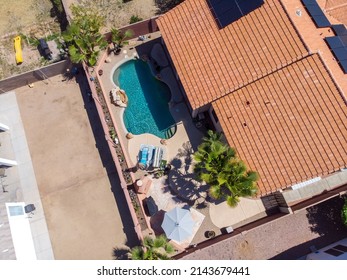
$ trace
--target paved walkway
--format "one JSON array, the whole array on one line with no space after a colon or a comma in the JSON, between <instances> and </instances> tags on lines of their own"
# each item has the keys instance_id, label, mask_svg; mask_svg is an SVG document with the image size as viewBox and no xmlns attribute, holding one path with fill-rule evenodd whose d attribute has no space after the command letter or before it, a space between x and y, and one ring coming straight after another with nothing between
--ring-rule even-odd
<instances>
[{"instance_id":1,"label":"paved walkway","mask_svg":"<svg viewBox=\"0 0 347 280\"><path fill-rule=\"evenodd\" d=\"M16 259L14 248L12 243L11 232L9 225L5 203L12 202L25 202L25 204L34 204L36 208L29 221L37 259L54 259L52 248L45 218L45 214L43 209L36 179L24 129L15 93L10 91L10 93L0 94L0 122L9 126L11 130L4 132L0 132L0 156L9 159L17 161L18 165L10 168L6 169L5 177L1 179L2 187L0 198L0 259Z\"/></svg>"},{"instance_id":2,"label":"paved walkway","mask_svg":"<svg viewBox=\"0 0 347 280\"><path fill-rule=\"evenodd\" d=\"M341 210L344 200L338 197L293 214L288 215L281 218L248 231L234 236L206 248L197 251L184 257L183 259L197 260L202 259L206 260L213 259L223 260L236 259L250 260L277 259L297 259L311 252L309 247L314 246L318 249L326 246L347 236L347 228L342 224L340 216Z\"/></svg>"},{"instance_id":3,"label":"paved walkway","mask_svg":"<svg viewBox=\"0 0 347 280\"><path fill-rule=\"evenodd\" d=\"M220 228L231 226L235 228L240 226L244 224L246 220L264 217L266 216L266 210L261 200L260 199L240 198L240 201L237 207L233 208L230 207L224 202L216 204L211 202L210 209L210 215L211 219L216 226ZM220 214L223 213L223 215Z\"/></svg>"}]
</instances>

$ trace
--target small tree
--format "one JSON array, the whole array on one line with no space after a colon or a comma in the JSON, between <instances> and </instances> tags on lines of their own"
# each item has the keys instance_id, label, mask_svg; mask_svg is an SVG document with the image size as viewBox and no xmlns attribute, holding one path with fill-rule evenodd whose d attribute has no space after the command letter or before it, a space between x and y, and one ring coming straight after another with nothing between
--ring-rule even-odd
<instances>
[{"instance_id":1,"label":"small tree","mask_svg":"<svg viewBox=\"0 0 347 280\"><path fill-rule=\"evenodd\" d=\"M71 10L73 15L73 19L71 24L63 34L63 38L68 46L68 51L72 62L77 63L84 61L87 65L91 66L95 66L98 57L101 50L107 48L107 43L104 37L100 32L100 30L104 25L104 21L102 17L97 12L92 10L93 9L85 8L80 6L72 5Z\"/></svg>"},{"instance_id":2,"label":"small tree","mask_svg":"<svg viewBox=\"0 0 347 280\"><path fill-rule=\"evenodd\" d=\"M342 220L345 226L347 226L347 199L345 199L345 202L343 207L341 213Z\"/></svg>"},{"instance_id":3,"label":"small tree","mask_svg":"<svg viewBox=\"0 0 347 280\"><path fill-rule=\"evenodd\" d=\"M128 43L127 39L131 38L133 35L134 34L132 30L129 29L125 31L122 31L118 29L112 28L111 31L111 40L115 47L115 49L121 48L126 44Z\"/></svg>"},{"instance_id":4,"label":"small tree","mask_svg":"<svg viewBox=\"0 0 347 280\"><path fill-rule=\"evenodd\" d=\"M131 24L144 20L142 18L136 15L132 15L129 22Z\"/></svg>"},{"instance_id":5,"label":"small tree","mask_svg":"<svg viewBox=\"0 0 347 280\"><path fill-rule=\"evenodd\" d=\"M170 259L168 255L168 254L173 253L174 250L171 244L169 244L167 238L163 235L161 235L153 239L151 237L147 236L144 238L142 246L138 246L131 249L130 254L130 259L135 260L168 260Z\"/></svg>"},{"instance_id":6,"label":"small tree","mask_svg":"<svg viewBox=\"0 0 347 280\"><path fill-rule=\"evenodd\" d=\"M203 138L203 143L199 146L197 151L194 155L195 164L194 171L197 174L198 180L206 182L210 187L209 192L210 196L216 199L224 198L227 203L230 207L235 207L239 201L239 197L244 197L253 196L257 193L256 183L258 176L257 172L247 170L247 168L244 162L236 157L236 153L234 149L221 142L221 134L208 131L208 136Z\"/></svg>"}]
</instances>

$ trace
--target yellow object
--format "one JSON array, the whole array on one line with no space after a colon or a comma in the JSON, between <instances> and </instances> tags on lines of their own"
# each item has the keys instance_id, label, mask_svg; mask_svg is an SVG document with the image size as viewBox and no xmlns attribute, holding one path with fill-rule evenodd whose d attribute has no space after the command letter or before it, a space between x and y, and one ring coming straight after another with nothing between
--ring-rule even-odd
<instances>
[{"instance_id":1,"label":"yellow object","mask_svg":"<svg viewBox=\"0 0 347 280\"><path fill-rule=\"evenodd\" d=\"M15 56L16 62L17 64L21 64L23 62L22 51L21 42L21 38L20 36L16 36L14 39L14 43L15 53L16 51Z\"/></svg>"}]
</instances>

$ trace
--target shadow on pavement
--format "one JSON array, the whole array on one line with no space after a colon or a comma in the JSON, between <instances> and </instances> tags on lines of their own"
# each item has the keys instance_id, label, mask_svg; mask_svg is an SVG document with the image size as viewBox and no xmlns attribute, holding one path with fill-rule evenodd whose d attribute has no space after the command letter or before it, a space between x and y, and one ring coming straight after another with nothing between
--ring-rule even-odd
<instances>
[{"instance_id":1,"label":"shadow on pavement","mask_svg":"<svg viewBox=\"0 0 347 280\"><path fill-rule=\"evenodd\" d=\"M118 175L108 144L105 138L105 136L99 116L93 100L90 95L90 90L87 79L82 69L76 76L76 81L80 88L84 104L93 133L98 151L103 165L106 170L110 183L112 192L113 192L115 200L123 225L123 230L127 238L126 246L132 247L138 245L139 243L137 236L134 229L134 225L132 221L130 212L122 189L120 183Z\"/></svg>"},{"instance_id":2,"label":"shadow on pavement","mask_svg":"<svg viewBox=\"0 0 347 280\"><path fill-rule=\"evenodd\" d=\"M341 232L338 234L334 234L331 236L322 236L317 238L298 245L287 250L271 258L271 260L296 260L305 256L308 254L312 253L311 248L312 247L313 247L319 250L319 249L329 245L332 243L336 242L346 237L346 234L342 234Z\"/></svg>"},{"instance_id":3,"label":"shadow on pavement","mask_svg":"<svg viewBox=\"0 0 347 280\"><path fill-rule=\"evenodd\" d=\"M307 213L306 215L310 224L311 231L316 233L320 235L320 236L331 235L337 234L341 232L347 237L347 229L344 225L342 221L341 214L342 207L343 207L346 196L342 197L337 197L333 198L314 206L307 208Z\"/></svg>"},{"instance_id":4,"label":"shadow on pavement","mask_svg":"<svg viewBox=\"0 0 347 280\"><path fill-rule=\"evenodd\" d=\"M311 231L321 235L317 238L306 242L291 248L271 258L277 260L290 260L297 259L312 252L309 247L314 246L316 250L347 237L347 228L343 225L341 217L341 211L345 197L335 197L331 199L306 209L306 216L309 222Z\"/></svg>"},{"instance_id":5,"label":"shadow on pavement","mask_svg":"<svg viewBox=\"0 0 347 280\"><path fill-rule=\"evenodd\" d=\"M115 260L129 260L128 253L129 255L129 249L125 248L115 248L113 249L113 253L112 255Z\"/></svg>"}]
</instances>

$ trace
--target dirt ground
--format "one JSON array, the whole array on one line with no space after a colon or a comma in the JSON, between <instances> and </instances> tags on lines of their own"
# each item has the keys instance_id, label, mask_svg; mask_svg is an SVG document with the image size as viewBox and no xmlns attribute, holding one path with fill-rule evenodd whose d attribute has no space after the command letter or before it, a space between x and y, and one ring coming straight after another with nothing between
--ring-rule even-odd
<instances>
[{"instance_id":1,"label":"dirt ground","mask_svg":"<svg viewBox=\"0 0 347 280\"><path fill-rule=\"evenodd\" d=\"M93 103L84 102L79 85L73 82L62 82L62 77L57 76L49 80L47 85L42 82L37 82L33 88L25 87L16 90L16 94L39 189L54 253L56 259L112 259L112 252L114 247L122 247L127 241L126 229L132 229L132 225L128 223L130 214L124 212L126 208L125 203L112 160L106 150L106 141L99 125L95 107ZM82 91L87 91L82 84Z\"/></svg>"},{"instance_id":2,"label":"dirt ground","mask_svg":"<svg viewBox=\"0 0 347 280\"><path fill-rule=\"evenodd\" d=\"M143 19L147 19L156 15L158 10L155 4L155 0L133 0L125 3L121 0L95 0L93 5L92 2L87 0L64 0L68 8L72 4L78 4L87 6L92 5L99 10L101 14L105 16L106 22L106 26L105 31L109 31L113 27L118 28L129 24L131 16L137 16ZM67 15L71 15L69 10Z\"/></svg>"},{"instance_id":3,"label":"dirt ground","mask_svg":"<svg viewBox=\"0 0 347 280\"><path fill-rule=\"evenodd\" d=\"M59 24L55 19L50 16L52 7L51 0L20 0L16 1L16 5L13 5L12 1L0 0L1 13L0 22L0 79L34 69L47 64L47 61L41 59L39 52L35 46L30 46L27 41L22 40L23 52L23 62L20 66L15 64L15 55L13 43L13 38L21 33L30 38L43 38L49 35L60 33ZM95 7L105 16L106 26L103 31L108 31L113 27L120 27L129 24L131 16L136 16L140 18L145 19L152 17L158 12L154 0L133 0L124 4L121 0L97 0L93 1L79 0L63 0L68 7L73 3L91 5L90 3L94 3Z\"/></svg>"},{"instance_id":4,"label":"dirt ground","mask_svg":"<svg viewBox=\"0 0 347 280\"><path fill-rule=\"evenodd\" d=\"M40 20L48 20L50 17L50 10L52 7L50 0L18 0L14 2L6 0L0 0L1 13L0 22L0 36L17 31L23 30L34 24L38 24Z\"/></svg>"},{"instance_id":5,"label":"dirt ground","mask_svg":"<svg viewBox=\"0 0 347 280\"><path fill-rule=\"evenodd\" d=\"M28 37L35 38L40 38L60 32L59 25L50 15L52 7L51 0L17 0L15 6L12 1L0 0L1 13L0 22L0 79L37 68L44 65L45 61L41 59L39 52L35 46L30 46L27 41L22 40L23 62L21 65L16 65L15 60L15 56L13 40L16 35L23 34Z\"/></svg>"}]
</instances>

